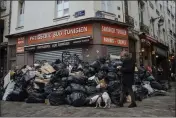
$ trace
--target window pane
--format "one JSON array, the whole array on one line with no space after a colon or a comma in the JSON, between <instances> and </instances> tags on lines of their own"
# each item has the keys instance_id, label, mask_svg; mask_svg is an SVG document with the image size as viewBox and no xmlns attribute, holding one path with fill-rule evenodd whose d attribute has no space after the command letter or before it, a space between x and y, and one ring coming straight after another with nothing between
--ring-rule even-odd
<instances>
[{"instance_id":1,"label":"window pane","mask_svg":"<svg viewBox=\"0 0 176 118\"><path fill-rule=\"evenodd\" d=\"M64 9L64 16L69 15L69 9Z\"/></svg>"},{"instance_id":2,"label":"window pane","mask_svg":"<svg viewBox=\"0 0 176 118\"><path fill-rule=\"evenodd\" d=\"M57 4L57 8L58 10L57 11L63 10L63 4L59 4L58 6Z\"/></svg>"},{"instance_id":3,"label":"window pane","mask_svg":"<svg viewBox=\"0 0 176 118\"><path fill-rule=\"evenodd\" d=\"M20 15L19 16L19 26L23 26L24 19L24 15L22 14Z\"/></svg>"},{"instance_id":4,"label":"window pane","mask_svg":"<svg viewBox=\"0 0 176 118\"><path fill-rule=\"evenodd\" d=\"M57 17L62 17L63 15L63 10L57 12Z\"/></svg>"},{"instance_id":5,"label":"window pane","mask_svg":"<svg viewBox=\"0 0 176 118\"><path fill-rule=\"evenodd\" d=\"M64 9L70 8L69 7L69 2L65 2L64 5Z\"/></svg>"}]
</instances>

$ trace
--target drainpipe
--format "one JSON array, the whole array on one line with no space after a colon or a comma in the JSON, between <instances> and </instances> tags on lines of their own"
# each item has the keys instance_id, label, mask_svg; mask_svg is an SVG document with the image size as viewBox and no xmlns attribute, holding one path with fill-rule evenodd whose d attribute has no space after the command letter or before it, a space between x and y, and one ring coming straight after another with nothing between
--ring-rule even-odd
<instances>
[{"instance_id":1,"label":"drainpipe","mask_svg":"<svg viewBox=\"0 0 176 118\"><path fill-rule=\"evenodd\" d=\"M10 34L11 23L11 19L12 7L12 0L10 0L10 4L9 17L9 29L8 34Z\"/></svg>"},{"instance_id":2,"label":"drainpipe","mask_svg":"<svg viewBox=\"0 0 176 118\"><path fill-rule=\"evenodd\" d=\"M8 27L9 25L8 29L9 27L8 31L8 34L10 34L11 23L11 19L12 7L12 0L10 0L10 4L9 15L9 22ZM10 62L9 57L10 59L10 48L8 44L7 45L7 73L9 70ZM9 43L9 38L8 41Z\"/></svg>"}]
</instances>

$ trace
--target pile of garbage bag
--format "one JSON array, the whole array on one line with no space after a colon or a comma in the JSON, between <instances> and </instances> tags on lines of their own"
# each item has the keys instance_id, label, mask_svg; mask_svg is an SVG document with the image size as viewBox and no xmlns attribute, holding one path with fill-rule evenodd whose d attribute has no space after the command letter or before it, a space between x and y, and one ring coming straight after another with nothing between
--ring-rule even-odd
<instances>
[{"instance_id":1,"label":"pile of garbage bag","mask_svg":"<svg viewBox=\"0 0 176 118\"><path fill-rule=\"evenodd\" d=\"M45 62L42 64L36 63L32 66L25 65L19 69L9 71L9 72L4 78L4 86L0 88L0 96L2 100L7 101L24 101L27 103L48 103L54 106L68 104L77 107L89 105L89 101L92 96L98 95L104 91L107 91L110 97L113 104L118 104L120 100L121 88L121 74L117 68L117 66L121 66L122 62L118 59L110 60L105 57L98 59L91 63L81 61L83 62L68 65L58 59L50 65L49 63ZM145 69L138 69L139 71L135 73L135 82L133 88L135 94L136 100L141 101L148 96L153 94L154 92L159 90L163 90L162 85L156 81L151 75L147 73Z\"/></svg>"}]
</instances>

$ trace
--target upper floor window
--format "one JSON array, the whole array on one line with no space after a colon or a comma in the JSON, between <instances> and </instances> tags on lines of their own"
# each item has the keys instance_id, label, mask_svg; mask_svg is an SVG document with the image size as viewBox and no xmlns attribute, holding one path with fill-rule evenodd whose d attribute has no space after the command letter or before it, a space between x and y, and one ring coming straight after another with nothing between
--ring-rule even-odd
<instances>
[{"instance_id":1,"label":"upper floor window","mask_svg":"<svg viewBox=\"0 0 176 118\"><path fill-rule=\"evenodd\" d=\"M57 18L67 16L69 15L69 1L67 0L56 0L56 17L59 17Z\"/></svg>"},{"instance_id":2,"label":"upper floor window","mask_svg":"<svg viewBox=\"0 0 176 118\"><path fill-rule=\"evenodd\" d=\"M112 12L111 7L112 9L112 5L111 1L103 1L105 0L101 1L102 3L102 10L106 12L110 12L111 13Z\"/></svg>"},{"instance_id":3,"label":"upper floor window","mask_svg":"<svg viewBox=\"0 0 176 118\"><path fill-rule=\"evenodd\" d=\"M19 0L19 7L18 20L18 26L23 26L24 24L24 13L25 5L25 1L23 0Z\"/></svg>"},{"instance_id":4,"label":"upper floor window","mask_svg":"<svg viewBox=\"0 0 176 118\"><path fill-rule=\"evenodd\" d=\"M160 9L162 12L162 5L160 3Z\"/></svg>"},{"instance_id":5,"label":"upper floor window","mask_svg":"<svg viewBox=\"0 0 176 118\"><path fill-rule=\"evenodd\" d=\"M151 1L149 1L149 4L152 9L154 9L154 7Z\"/></svg>"},{"instance_id":6,"label":"upper floor window","mask_svg":"<svg viewBox=\"0 0 176 118\"><path fill-rule=\"evenodd\" d=\"M170 29L170 20L168 18L168 25Z\"/></svg>"}]
</instances>

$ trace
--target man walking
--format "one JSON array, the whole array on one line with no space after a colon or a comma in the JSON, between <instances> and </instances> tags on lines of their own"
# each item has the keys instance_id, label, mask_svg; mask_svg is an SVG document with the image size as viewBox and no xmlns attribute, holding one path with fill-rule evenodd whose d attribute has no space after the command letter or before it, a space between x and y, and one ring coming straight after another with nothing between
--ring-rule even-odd
<instances>
[{"instance_id":1,"label":"man walking","mask_svg":"<svg viewBox=\"0 0 176 118\"><path fill-rule=\"evenodd\" d=\"M135 107L137 107L135 100L135 97L133 91L132 86L134 83L134 76L135 64L131 58L128 52L124 51L126 52L123 51L121 54L121 58L123 62L122 67L118 68L121 70L122 74L122 93L121 93L119 106L122 107L123 107L124 99L125 96L128 91L131 97L131 103L128 107L130 108Z\"/></svg>"}]
</instances>

